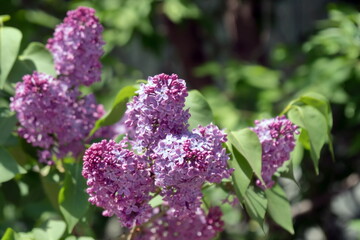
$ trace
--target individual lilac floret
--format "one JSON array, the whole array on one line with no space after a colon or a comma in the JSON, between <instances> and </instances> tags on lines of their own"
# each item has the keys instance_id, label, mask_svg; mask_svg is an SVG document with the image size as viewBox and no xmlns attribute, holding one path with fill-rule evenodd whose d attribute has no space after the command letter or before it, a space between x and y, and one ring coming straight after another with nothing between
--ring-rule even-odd
<instances>
[{"instance_id":1,"label":"individual lilac floret","mask_svg":"<svg viewBox=\"0 0 360 240\"><path fill-rule=\"evenodd\" d=\"M271 188L274 184L272 177L278 168L282 166L284 162L290 159L290 154L293 150L295 146L295 140L294 135L299 133L296 128L299 128L284 116L258 121L260 120L255 120L255 127L251 128L257 135L262 145L262 177L266 185L264 185L257 179L257 185L265 189L267 188Z\"/></svg>"},{"instance_id":2,"label":"individual lilac floret","mask_svg":"<svg viewBox=\"0 0 360 240\"><path fill-rule=\"evenodd\" d=\"M187 216L186 219L182 220L178 219L173 213L173 209L168 210L164 215L154 221L137 236L134 238L137 240L190 240L209 240L214 238L217 234L223 230L224 223L221 219L222 213L219 207L214 207L209 209L209 213L206 215L204 211L200 208L196 209L195 214Z\"/></svg>"},{"instance_id":3,"label":"individual lilac floret","mask_svg":"<svg viewBox=\"0 0 360 240\"><path fill-rule=\"evenodd\" d=\"M127 111L126 113L128 117L126 124L129 128L133 128L136 136L136 145L141 148L151 149L157 145L158 141L165 138L169 134L181 134L187 131L188 126L187 122L190 116L188 110L183 110L185 103L185 98L188 94L186 89L186 85L184 80L178 78L177 74L168 75L164 74L160 74L153 77L148 77L148 84L142 84L137 92L139 96L135 96L131 102L127 106Z\"/></svg>"},{"instance_id":4,"label":"individual lilac floret","mask_svg":"<svg viewBox=\"0 0 360 240\"><path fill-rule=\"evenodd\" d=\"M144 223L151 215L152 210L148 202L152 197L148 194L154 190L154 184L148 167L143 157L135 154L131 151L127 149L127 145L126 140L118 143L112 140L104 140L99 143L94 144L85 152L82 174L87 180L87 193L90 195L89 202L104 209L103 216L111 216L115 214L120 220L125 227L132 227Z\"/></svg>"},{"instance_id":5,"label":"individual lilac floret","mask_svg":"<svg viewBox=\"0 0 360 240\"><path fill-rule=\"evenodd\" d=\"M39 152L39 158L41 162L52 164L51 157L54 152L60 159L70 153L74 156L78 156L84 149L82 141L87 135L95 122L99 117L97 113L97 105L93 96L89 95L81 99L78 91L70 89L68 85L45 74L35 72L31 75L25 75L22 82L17 83L15 95L11 100L10 108L14 111L16 111L20 126L18 130L19 135L32 145L41 148Z\"/></svg>"},{"instance_id":6,"label":"individual lilac floret","mask_svg":"<svg viewBox=\"0 0 360 240\"><path fill-rule=\"evenodd\" d=\"M67 12L67 15L62 24L58 25L55 30L54 37L48 40L48 42L46 46L53 55L56 70L60 78L73 86L82 85L90 85L95 82L100 81L101 77L101 67L100 58L104 52L102 48L104 44L102 37L103 28L95 14L95 10L87 7L80 7L75 10Z\"/></svg>"},{"instance_id":7,"label":"individual lilac floret","mask_svg":"<svg viewBox=\"0 0 360 240\"><path fill-rule=\"evenodd\" d=\"M154 162L155 185L162 188L161 194L170 206L174 208L179 216L193 212L200 206L202 197L201 188L205 181L219 183L222 179L230 176L232 169L227 169L227 161L229 158L221 144L227 140L225 134L218 129L215 125L211 124L205 127L200 127L194 130L194 133L189 133L181 135L167 135L165 139L161 140L151 156Z\"/></svg>"}]
</instances>

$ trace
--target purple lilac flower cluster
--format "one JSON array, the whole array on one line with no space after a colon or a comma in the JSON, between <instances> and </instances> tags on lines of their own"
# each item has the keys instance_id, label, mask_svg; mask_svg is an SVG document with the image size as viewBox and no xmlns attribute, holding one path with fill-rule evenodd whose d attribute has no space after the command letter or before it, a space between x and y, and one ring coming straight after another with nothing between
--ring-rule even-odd
<instances>
[{"instance_id":1,"label":"purple lilac flower cluster","mask_svg":"<svg viewBox=\"0 0 360 240\"><path fill-rule=\"evenodd\" d=\"M169 209L165 214L161 216L151 223L151 225L145 228L135 239L138 240L171 240L175 239L180 240L208 240L214 238L218 232L222 231L224 223L221 219L222 213L219 207L211 207L207 215L205 213L202 209L198 208L196 210L194 216L190 217L185 220L179 220L173 213L173 209ZM159 211L157 208L155 211Z\"/></svg>"},{"instance_id":2,"label":"purple lilac flower cluster","mask_svg":"<svg viewBox=\"0 0 360 240\"><path fill-rule=\"evenodd\" d=\"M34 146L42 148L39 152L40 161L46 163L51 164L51 156L53 152L60 158L64 157L70 151L75 157L79 154L83 148L81 142L87 135L93 126L93 124L103 113L95 101L92 94L80 99L80 92L75 89L70 89L68 85L46 74L34 72L32 75L25 75L22 82L17 83L15 96L11 100L10 108L17 113L17 117L20 123L18 132L26 141Z\"/></svg>"},{"instance_id":3,"label":"purple lilac flower cluster","mask_svg":"<svg viewBox=\"0 0 360 240\"><path fill-rule=\"evenodd\" d=\"M284 116L271 119L265 119L260 121L256 120L255 123L256 126L252 129L257 135L262 145L262 177L265 183L265 186L258 179L256 182L257 185L265 189L273 186L274 182L272 179L272 177L278 168L282 166L284 162L290 160L290 154L293 150L295 146L295 140L294 135L299 133L296 128L299 128Z\"/></svg>"},{"instance_id":4,"label":"purple lilac flower cluster","mask_svg":"<svg viewBox=\"0 0 360 240\"><path fill-rule=\"evenodd\" d=\"M68 12L68 17L55 29L55 37L49 41L47 46L53 55L58 76L55 78L46 74L35 72L31 75L24 76L22 82L17 83L15 95L11 100L11 110L16 111L20 124L19 135L32 145L41 149L38 153L40 163L52 164L53 153L59 158L63 158L69 153L76 157L84 150L84 141L94 124L104 113L102 105L97 104L93 94L82 97L78 87L79 83L87 85L100 80L101 65L99 59L103 53L102 47L104 43L101 38L102 27L94 15L95 11L89 8L81 7L73 11ZM113 129L108 129L106 134L110 136Z\"/></svg>"},{"instance_id":5,"label":"purple lilac flower cluster","mask_svg":"<svg viewBox=\"0 0 360 240\"><path fill-rule=\"evenodd\" d=\"M88 86L95 82L100 81L101 77L101 64L99 60L104 52L102 48L104 44L101 35L104 29L95 15L95 10L87 7L80 7L75 10L67 12L67 15L62 24L58 25L55 30L54 37L48 40L47 46L54 58L55 68L60 79L72 86L77 86L82 84Z\"/></svg>"},{"instance_id":6,"label":"purple lilac flower cluster","mask_svg":"<svg viewBox=\"0 0 360 240\"><path fill-rule=\"evenodd\" d=\"M93 144L86 152L84 156L83 175L87 180L87 192L90 196L89 201L93 204L103 208L103 216L111 216L114 214L121 220L124 226L129 227L140 224L147 220L152 210L148 202L152 196L148 194L154 190L154 186L146 159L142 156L137 155L127 149L126 139L117 144L112 140L108 141L104 140L99 143Z\"/></svg>"},{"instance_id":7,"label":"purple lilac flower cluster","mask_svg":"<svg viewBox=\"0 0 360 240\"><path fill-rule=\"evenodd\" d=\"M187 92L185 82L176 75L159 74L148 79L148 83L141 85L137 95L127 106L125 125L131 134L122 141L131 142L132 149L118 146L113 142L103 142L92 145L86 152L84 159L83 175L87 180L89 188L90 202L105 209L105 215L116 214L124 226L138 225L143 223L152 216L148 210L149 192L161 193L164 203L171 210L167 211L162 219L153 223L151 239L173 239L170 234L178 234L179 239L211 239L222 227L220 210L211 210L207 218L200 208L201 188L205 182L218 183L224 178L228 178L233 170L227 168L227 161L229 157L222 145L226 140L226 135L213 124L204 127L200 126L192 131L188 130L189 111L184 109ZM104 174L104 166L108 166L108 170L113 174ZM120 195L116 193L130 191L130 195ZM141 208L145 212L141 215L136 211ZM131 172L131 176L121 176L121 174ZM141 167L132 165L135 160ZM114 149L122 154L114 153ZM132 210L135 202L136 209ZM143 172L149 174L144 177ZM182 222L186 218L187 223ZM196 226L196 230L190 229ZM132 136L131 140L127 139Z\"/></svg>"},{"instance_id":8,"label":"purple lilac flower cluster","mask_svg":"<svg viewBox=\"0 0 360 240\"><path fill-rule=\"evenodd\" d=\"M226 166L228 157L222 145L226 140L225 134L214 125L211 124L205 127L200 127L190 132L180 135L167 135L166 139L160 140L152 155L154 162L155 185L162 188L162 194L164 198L176 211L179 216L187 214L189 211L193 212L200 206L202 197L201 188L205 181L213 183L218 183L224 178L228 178L231 172Z\"/></svg>"}]
</instances>

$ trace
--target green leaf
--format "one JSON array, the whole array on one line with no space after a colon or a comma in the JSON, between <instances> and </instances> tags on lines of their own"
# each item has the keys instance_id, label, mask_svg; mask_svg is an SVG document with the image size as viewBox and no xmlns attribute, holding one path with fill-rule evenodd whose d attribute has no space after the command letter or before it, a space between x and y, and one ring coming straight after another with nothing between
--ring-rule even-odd
<instances>
[{"instance_id":1,"label":"green leaf","mask_svg":"<svg viewBox=\"0 0 360 240\"><path fill-rule=\"evenodd\" d=\"M253 174L252 170L250 166L244 157L244 156L239 153L239 151L228 142L227 143L227 147L230 152L231 152L230 159L228 162L230 167L234 169L234 171L232 174L232 178L236 192L237 196L241 202L244 198L245 194L252 178Z\"/></svg>"},{"instance_id":2,"label":"green leaf","mask_svg":"<svg viewBox=\"0 0 360 240\"><path fill-rule=\"evenodd\" d=\"M276 173L273 175L290 179L291 180L299 186L295 178L294 174L293 163L291 159L287 161L282 165L282 166L278 168Z\"/></svg>"},{"instance_id":3,"label":"green leaf","mask_svg":"<svg viewBox=\"0 0 360 240\"><path fill-rule=\"evenodd\" d=\"M4 148L0 147L0 173L1 171L0 178L0 183L3 182L9 181L10 180L16 176L16 174L22 174L26 173L26 170L17 164L17 162L13 158Z\"/></svg>"},{"instance_id":4,"label":"green leaf","mask_svg":"<svg viewBox=\"0 0 360 240\"><path fill-rule=\"evenodd\" d=\"M10 20L12 18L8 15L0 15L0 26L5 22Z\"/></svg>"},{"instance_id":5,"label":"green leaf","mask_svg":"<svg viewBox=\"0 0 360 240\"><path fill-rule=\"evenodd\" d=\"M41 171L41 176L42 174L41 181L42 185L45 193L54 208L58 210L59 208L58 201L58 197L60 189L59 180L60 182L60 177L57 171L53 170L50 166L45 166Z\"/></svg>"},{"instance_id":6,"label":"green leaf","mask_svg":"<svg viewBox=\"0 0 360 240\"><path fill-rule=\"evenodd\" d=\"M246 160L250 166L252 170L261 181L263 181L261 176L262 156L262 147L260 143L257 135L253 131L247 128L241 130L228 133L228 138L230 142Z\"/></svg>"},{"instance_id":7,"label":"green leaf","mask_svg":"<svg viewBox=\"0 0 360 240\"><path fill-rule=\"evenodd\" d=\"M17 234L13 229L9 228L7 228L4 234L1 239L2 240L16 240L18 239L18 235Z\"/></svg>"},{"instance_id":8,"label":"green leaf","mask_svg":"<svg viewBox=\"0 0 360 240\"><path fill-rule=\"evenodd\" d=\"M71 232L80 219L80 218L84 216L89 206L88 197L87 193L85 192L86 186L86 182L81 173L82 170L81 163L78 163L70 165L65 165L66 171L66 175L65 179L64 184L59 193L59 202L60 210L63 216L67 226L68 233L72 233Z\"/></svg>"},{"instance_id":9,"label":"green leaf","mask_svg":"<svg viewBox=\"0 0 360 240\"><path fill-rule=\"evenodd\" d=\"M0 116L0 127L1 131L0 138L0 145L4 145L6 142L11 133L12 132L17 121L15 114L12 114L9 116L4 117Z\"/></svg>"},{"instance_id":10,"label":"green leaf","mask_svg":"<svg viewBox=\"0 0 360 240\"><path fill-rule=\"evenodd\" d=\"M310 137L309 136L308 131L305 130L307 129L301 129L300 135L299 137L299 141L305 149L310 151L311 149Z\"/></svg>"},{"instance_id":11,"label":"green leaf","mask_svg":"<svg viewBox=\"0 0 360 240\"><path fill-rule=\"evenodd\" d=\"M248 84L261 89L274 89L278 86L280 77L280 73L277 71L271 70L265 67L258 65L247 65L249 66L244 66L242 69L242 73Z\"/></svg>"},{"instance_id":12,"label":"green leaf","mask_svg":"<svg viewBox=\"0 0 360 240\"><path fill-rule=\"evenodd\" d=\"M1 90L4 86L5 82L12 67L17 57L22 37L22 33L17 29L12 27L0 27L0 88Z\"/></svg>"},{"instance_id":13,"label":"green leaf","mask_svg":"<svg viewBox=\"0 0 360 240\"><path fill-rule=\"evenodd\" d=\"M327 121L329 128L331 128L333 124L331 109L328 100L323 95L316 93L312 92L304 94L300 97L300 101L315 108L320 112L323 114Z\"/></svg>"},{"instance_id":14,"label":"green leaf","mask_svg":"<svg viewBox=\"0 0 360 240\"><path fill-rule=\"evenodd\" d=\"M150 206L153 208L160 206L163 202L163 197L160 195L156 195L156 196L152 198L149 202Z\"/></svg>"},{"instance_id":15,"label":"green leaf","mask_svg":"<svg viewBox=\"0 0 360 240\"><path fill-rule=\"evenodd\" d=\"M325 117L315 108L309 105L301 106L302 107L297 106L293 108L289 111L289 119L299 126L305 129L309 137L310 141L310 154L314 163L315 170L317 174L319 173L318 166L320 155L321 150L324 145L327 141L328 137L327 125Z\"/></svg>"},{"instance_id":16,"label":"green leaf","mask_svg":"<svg viewBox=\"0 0 360 240\"><path fill-rule=\"evenodd\" d=\"M196 5L190 1L176 0L165 0L164 3L163 7L163 11L168 18L172 21L176 23L178 23L187 18L195 19L199 17L200 15L200 11Z\"/></svg>"},{"instance_id":17,"label":"green leaf","mask_svg":"<svg viewBox=\"0 0 360 240\"><path fill-rule=\"evenodd\" d=\"M332 113L331 108L329 102L326 97L320 94L312 92L303 95L297 99L294 100L290 102L282 113L284 114L287 112L294 115L290 110L294 108L303 107L307 105L312 107L318 110L324 117L326 122L327 134L327 142L329 146L329 150L331 154L333 161L335 158L334 151L332 143L331 129L333 124ZM296 124L300 126L304 126L304 124L301 119L300 120L297 116L293 117L294 121L301 121L297 123ZM304 142L304 138L307 133L305 131L301 138L303 144ZM305 143L305 148L307 147ZM297 114L296 112L295 115Z\"/></svg>"},{"instance_id":18,"label":"green leaf","mask_svg":"<svg viewBox=\"0 0 360 240\"><path fill-rule=\"evenodd\" d=\"M289 233L294 234L291 211L291 207L283 189L277 184L271 188L266 190L265 193L268 200L268 212L271 217L276 223L289 232Z\"/></svg>"},{"instance_id":19,"label":"green leaf","mask_svg":"<svg viewBox=\"0 0 360 240\"><path fill-rule=\"evenodd\" d=\"M82 236L77 238L76 236L69 236L64 239L66 240L94 240L94 238L86 236Z\"/></svg>"},{"instance_id":20,"label":"green leaf","mask_svg":"<svg viewBox=\"0 0 360 240\"><path fill-rule=\"evenodd\" d=\"M296 140L294 149L290 154L290 161L292 162L293 166L298 167L300 164L303 158L304 152L304 148L302 144L300 144L300 137L298 134L296 137L295 135Z\"/></svg>"},{"instance_id":21,"label":"green leaf","mask_svg":"<svg viewBox=\"0 0 360 240\"><path fill-rule=\"evenodd\" d=\"M51 54L42 43L36 42L31 42L27 47L19 58L20 60L25 61L23 60L28 60L33 62L35 66L37 71L40 72L48 74L52 76L56 76L56 72L54 67L52 55Z\"/></svg>"},{"instance_id":22,"label":"green leaf","mask_svg":"<svg viewBox=\"0 0 360 240\"><path fill-rule=\"evenodd\" d=\"M59 220L50 220L45 222L46 223L41 226L41 228L34 228L32 231L33 236L35 239L58 240L61 238L64 233L66 229L66 225L63 221Z\"/></svg>"},{"instance_id":23,"label":"green leaf","mask_svg":"<svg viewBox=\"0 0 360 240\"><path fill-rule=\"evenodd\" d=\"M301 99L300 100L306 104L310 105L315 108L320 112L322 113L326 120L328 133L327 132L328 137L327 141L329 146L329 150L334 161L335 157L332 141L331 133L331 129L333 125L333 121L331 108L329 103L327 99L323 96L317 93L308 93L299 98Z\"/></svg>"},{"instance_id":24,"label":"green leaf","mask_svg":"<svg viewBox=\"0 0 360 240\"><path fill-rule=\"evenodd\" d=\"M116 96L112 107L110 111L103 117L96 122L94 127L91 131L89 135L90 136L92 136L100 127L107 126L111 125L119 121L122 117L126 110L126 105L130 98L134 96L137 89L133 86L126 86L120 90Z\"/></svg>"},{"instance_id":25,"label":"green leaf","mask_svg":"<svg viewBox=\"0 0 360 240\"><path fill-rule=\"evenodd\" d=\"M188 92L190 93L186 99L185 106L186 110L188 107L190 112L191 116L189 120L189 129L197 128L199 124L203 126L207 125L212 122L213 122L213 115L210 106L203 95L198 91L196 90L192 90Z\"/></svg>"},{"instance_id":26,"label":"green leaf","mask_svg":"<svg viewBox=\"0 0 360 240\"><path fill-rule=\"evenodd\" d=\"M257 188L256 189L251 187L252 188L248 188L246 192L244 204L247 211L251 218L254 220L263 228L263 224L266 211L268 202L268 200L267 200L264 192Z\"/></svg>"},{"instance_id":27,"label":"green leaf","mask_svg":"<svg viewBox=\"0 0 360 240\"><path fill-rule=\"evenodd\" d=\"M47 233L49 237L48 239L51 240L56 240L61 238L61 237L64 233L66 229L66 225L63 221L59 220L50 220L46 223L45 228Z\"/></svg>"}]
</instances>

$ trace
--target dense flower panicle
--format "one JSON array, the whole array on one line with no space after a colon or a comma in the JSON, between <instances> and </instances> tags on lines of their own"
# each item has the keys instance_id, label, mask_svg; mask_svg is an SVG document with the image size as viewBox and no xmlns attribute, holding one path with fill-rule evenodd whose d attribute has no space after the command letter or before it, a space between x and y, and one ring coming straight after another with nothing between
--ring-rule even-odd
<instances>
[{"instance_id":1,"label":"dense flower panicle","mask_svg":"<svg viewBox=\"0 0 360 240\"><path fill-rule=\"evenodd\" d=\"M167 134L180 134L187 131L188 126L187 122L190 116L188 110L183 110L185 103L185 98L188 94L186 89L186 85L184 80L178 78L177 74L168 75L164 74L160 74L153 77L149 77L147 84L142 84L138 91L138 95L133 98L132 102L128 103L126 113L128 117L126 124L129 128L133 128L136 136L136 145L140 148L145 148L150 149L156 146L158 141L165 138Z\"/></svg>"},{"instance_id":2,"label":"dense flower panicle","mask_svg":"<svg viewBox=\"0 0 360 240\"><path fill-rule=\"evenodd\" d=\"M202 184L206 181L219 183L224 178L228 178L233 170L226 168L228 158L229 158L221 144L226 141L225 134L218 129L215 125L211 124L205 127L200 127L194 130L194 133L189 133L181 135L167 135L165 139L161 140L151 156L154 160L154 164L153 168L155 176L155 185L162 188L162 194L170 206L174 208L179 216L192 212L200 206L200 201L202 196L201 189Z\"/></svg>"},{"instance_id":3,"label":"dense flower panicle","mask_svg":"<svg viewBox=\"0 0 360 240\"><path fill-rule=\"evenodd\" d=\"M60 79L68 83L72 86L82 85L90 85L95 82L100 81L101 77L101 64L99 60L104 52L102 48L104 44L102 37L103 28L99 21L95 15L95 10L87 7L80 7L75 10L67 12L67 15L62 24L58 25L55 30L54 37L48 40L48 42L46 46L52 54L54 59L55 67Z\"/></svg>"},{"instance_id":4,"label":"dense flower panicle","mask_svg":"<svg viewBox=\"0 0 360 240\"><path fill-rule=\"evenodd\" d=\"M293 150L295 146L295 141L294 134L298 134L297 127L289 120L284 116L271 119L267 119L259 121L255 121L255 127L251 128L257 135L262 145L262 177L266 185L265 186L257 179L257 185L263 188L271 188L275 182L272 179L273 174L276 172L278 168L282 166L284 162L290 159L290 154Z\"/></svg>"},{"instance_id":5,"label":"dense flower panicle","mask_svg":"<svg viewBox=\"0 0 360 240\"><path fill-rule=\"evenodd\" d=\"M87 180L87 193L90 195L89 202L105 209L102 214L105 216L111 216L115 214L120 220L124 226L129 227L140 224L146 221L151 215L152 210L148 202L152 197L148 194L154 190L154 184L146 161L140 156L127 149L127 145L126 140L118 143L112 140L104 140L99 143L94 144L85 152L82 174Z\"/></svg>"},{"instance_id":6,"label":"dense flower panicle","mask_svg":"<svg viewBox=\"0 0 360 240\"><path fill-rule=\"evenodd\" d=\"M166 214L157 219L148 227L134 239L138 240L175 240L173 239L182 240L209 240L214 238L217 234L223 230L224 223L221 219L222 213L219 207L214 207L209 209L209 213L206 215L204 211L200 208L196 209L195 214L187 216L184 220L179 220L173 213L173 209L168 210Z\"/></svg>"},{"instance_id":7,"label":"dense flower panicle","mask_svg":"<svg viewBox=\"0 0 360 240\"><path fill-rule=\"evenodd\" d=\"M51 156L54 152L58 158L62 158L69 152L76 156L85 149L81 141L86 137L99 115L97 111L98 106L93 95L89 95L80 99L80 92L70 88L67 84L45 74L35 72L31 75L25 75L22 82L17 83L15 95L11 100L10 108L14 111L16 111L20 126L18 130L19 135L32 145L44 149L39 151L39 157L41 162L51 164Z\"/></svg>"}]
</instances>

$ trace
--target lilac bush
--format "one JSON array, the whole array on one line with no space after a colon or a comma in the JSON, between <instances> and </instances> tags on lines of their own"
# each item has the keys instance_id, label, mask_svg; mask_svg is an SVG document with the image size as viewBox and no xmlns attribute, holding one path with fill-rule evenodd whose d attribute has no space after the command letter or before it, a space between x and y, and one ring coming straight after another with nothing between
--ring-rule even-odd
<instances>
[{"instance_id":1,"label":"lilac bush","mask_svg":"<svg viewBox=\"0 0 360 240\"><path fill-rule=\"evenodd\" d=\"M227 134L212 123L189 130L190 110L185 108L186 97L189 95L185 80L181 79L175 74L168 75L163 73L148 78L147 82L141 84L135 95L135 87L127 87L117 95L113 108L105 117L104 107L96 102L94 95L83 95L80 90L81 85L88 86L101 79L101 67L100 59L103 54L102 27L92 8L80 7L69 12L63 22L56 27L53 38L48 40L47 47L53 56L57 77L34 71L31 75L25 75L22 82L17 83L14 97L11 98L10 109L16 112L19 122L18 135L37 148L39 161L52 166L54 158L63 159L70 154L74 158L56 162L56 166L60 172L68 171L61 190L58 195L60 210L64 216L65 221L69 220L68 226L71 232L82 212L77 210L75 216L66 208L70 205L66 200L72 191L86 182L86 196L81 199L103 209L102 214L107 217L116 216L123 227L132 228L129 234L129 239L181 239L208 240L214 238L223 228L222 213L220 207L207 202L206 188L222 188L227 196L215 201L235 207L239 203L244 205L250 216L257 216L261 206L261 215L255 219L261 226L265 214L264 207L274 220L291 233L293 229L283 222L291 221L290 207L283 202L284 208L279 214L268 207L274 207L274 196L283 195L282 190L277 186L261 195L269 199L258 204L253 204L260 195L254 187L249 185L260 163L248 162L260 160L252 157L252 150L257 151L255 156L259 156L258 138L262 146L261 173L264 183L255 178L254 183L263 190L274 187L273 174L288 160L295 146L295 134L299 134L298 127L284 116L255 122L255 128L239 130L238 134L232 134L227 144ZM68 176L75 178L81 175L69 166L83 155L82 177L68 182ZM305 99L299 98L299 108L309 102L319 101L313 96L309 96ZM52 167L47 167L41 174L48 175ZM100 140L85 150L85 145ZM201 108L206 108L207 102L204 98ZM105 140L124 137L121 141ZM201 101L202 97L199 92L196 101ZM230 163L232 168L227 166L231 154L232 158ZM242 144L247 140L255 144ZM82 191L75 198L81 198ZM84 215L88 206L82 209ZM291 111L291 106L287 106L287 111ZM241 169L247 165L251 169ZM203 115L210 113L205 109Z\"/></svg>"},{"instance_id":2,"label":"lilac bush","mask_svg":"<svg viewBox=\"0 0 360 240\"><path fill-rule=\"evenodd\" d=\"M290 154L293 150L295 146L295 141L294 134L298 134L297 127L289 120L284 116L271 119L257 120L255 122L256 127L251 128L257 135L262 145L262 177L265 183L265 186L258 179L256 182L257 185L263 188L271 188L274 184L272 177L278 168L282 166L284 162L288 161L290 158Z\"/></svg>"}]
</instances>

